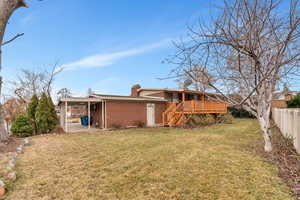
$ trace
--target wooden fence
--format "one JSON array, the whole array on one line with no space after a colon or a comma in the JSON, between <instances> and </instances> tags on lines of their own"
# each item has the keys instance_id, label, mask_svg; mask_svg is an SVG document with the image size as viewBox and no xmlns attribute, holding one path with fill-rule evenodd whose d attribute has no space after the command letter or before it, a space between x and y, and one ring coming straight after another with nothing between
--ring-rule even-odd
<instances>
[{"instance_id":1,"label":"wooden fence","mask_svg":"<svg viewBox=\"0 0 300 200\"><path fill-rule=\"evenodd\" d=\"M272 117L278 127L283 135L286 137L292 138L295 148L299 154L300 152L300 109L286 109L274 108L272 111Z\"/></svg>"}]
</instances>

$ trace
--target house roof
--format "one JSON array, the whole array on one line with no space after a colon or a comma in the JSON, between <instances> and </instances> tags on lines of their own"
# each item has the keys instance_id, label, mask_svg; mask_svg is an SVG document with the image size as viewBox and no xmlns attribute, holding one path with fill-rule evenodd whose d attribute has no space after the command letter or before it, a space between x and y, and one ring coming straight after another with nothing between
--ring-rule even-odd
<instances>
[{"instance_id":1,"label":"house roof","mask_svg":"<svg viewBox=\"0 0 300 200\"><path fill-rule=\"evenodd\" d=\"M163 101L163 102L167 101L167 100L157 97L143 97L139 96L137 97L133 96L129 96L113 95L108 95L98 94L95 94L91 95L92 97L99 98L106 100L125 100L142 101Z\"/></svg>"},{"instance_id":2,"label":"house roof","mask_svg":"<svg viewBox=\"0 0 300 200\"><path fill-rule=\"evenodd\" d=\"M273 100L284 100L286 95L290 95L295 96L300 92L298 91L288 91L286 94L283 90L282 92L277 92L273 93Z\"/></svg>"},{"instance_id":3,"label":"house roof","mask_svg":"<svg viewBox=\"0 0 300 200\"><path fill-rule=\"evenodd\" d=\"M92 95L85 97L72 97L62 98L60 99L58 104L60 104L62 102L100 102L104 100L117 100L134 101L152 101L163 102L168 101L163 99L155 97L140 97L128 96L112 95L96 94L92 94Z\"/></svg>"},{"instance_id":4,"label":"house roof","mask_svg":"<svg viewBox=\"0 0 300 200\"><path fill-rule=\"evenodd\" d=\"M176 89L160 88L142 88L138 89L138 92L143 91L150 91L165 92L183 92L187 93L200 94L212 95L216 95L221 96L221 95L213 93L204 92L192 90Z\"/></svg>"}]
</instances>

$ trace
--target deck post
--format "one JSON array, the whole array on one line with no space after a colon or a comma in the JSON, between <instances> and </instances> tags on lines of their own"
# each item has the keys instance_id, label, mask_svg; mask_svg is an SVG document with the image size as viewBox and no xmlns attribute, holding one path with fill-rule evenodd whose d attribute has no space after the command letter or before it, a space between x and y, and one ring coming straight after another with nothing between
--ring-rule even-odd
<instances>
[{"instance_id":1,"label":"deck post","mask_svg":"<svg viewBox=\"0 0 300 200\"><path fill-rule=\"evenodd\" d=\"M184 103L185 99L185 92L183 92L182 95L182 100Z\"/></svg>"},{"instance_id":2,"label":"deck post","mask_svg":"<svg viewBox=\"0 0 300 200\"><path fill-rule=\"evenodd\" d=\"M195 100L192 100L192 112L195 113Z\"/></svg>"},{"instance_id":3,"label":"deck post","mask_svg":"<svg viewBox=\"0 0 300 200\"><path fill-rule=\"evenodd\" d=\"M91 122L90 111L90 101L88 101L88 129L90 129Z\"/></svg>"},{"instance_id":4,"label":"deck post","mask_svg":"<svg viewBox=\"0 0 300 200\"><path fill-rule=\"evenodd\" d=\"M66 100L65 103L65 132L68 132L68 119L67 110L68 104Z\"/></svg>"}]
</instances>

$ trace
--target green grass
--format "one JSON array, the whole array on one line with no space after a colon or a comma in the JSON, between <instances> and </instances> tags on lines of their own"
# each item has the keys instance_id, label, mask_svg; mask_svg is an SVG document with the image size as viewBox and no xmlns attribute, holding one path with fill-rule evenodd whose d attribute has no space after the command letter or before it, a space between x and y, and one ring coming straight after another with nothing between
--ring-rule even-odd
<instances>
[{"instance_id":1,"label":"green grass","mask_svg":"<svg viewBox=\"0 0 300 200\"><path fill-rule=\"evenodd\" d=\"M33 145L25 148L25 154L18 157L17 168L19 175L17 182L12 191L8 193L7 199L12 200L107 200L123 199L154 200L173 200L177 199L198 200L230 199L237 200L286 200L291 199L289 190L277 175L277 167L265 161L252 149L261 144L261 138L256 120L235 120L234 124L224 125L217 125L201 129L194 129L190 130L170 128L143 129L116 131L106 134L88 133L39 137L32 138Z\"/></svg>"}]
</instances>

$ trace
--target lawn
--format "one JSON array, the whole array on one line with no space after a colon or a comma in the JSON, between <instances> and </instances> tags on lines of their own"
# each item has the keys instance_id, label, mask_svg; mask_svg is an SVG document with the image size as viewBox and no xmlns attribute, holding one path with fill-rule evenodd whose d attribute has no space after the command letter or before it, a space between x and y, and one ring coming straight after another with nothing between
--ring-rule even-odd
<instances>
[{"instance_id":1,"label":"lawn","mask_svg":"<svg viewBox=\"0 0 300 200\"><path fill-rule=\"evenodd\" d=\"M277 175L277 168L262 158L254 149L261 144L261 138L256 120L235 120L234 124L218 125L205 128L192 130L169 128L157 128L124 130L107 133L86 133L37 137L31 139L32 145L25 148L25 153L18 157L17 165L18 179L15 185L8 194L6 199L13 200L113 200L117 199L164 200L182 199L193 200L212 200L216 199L251 200L286 200L291 199L289 190Z\"/></svg>"}]
</instances>

